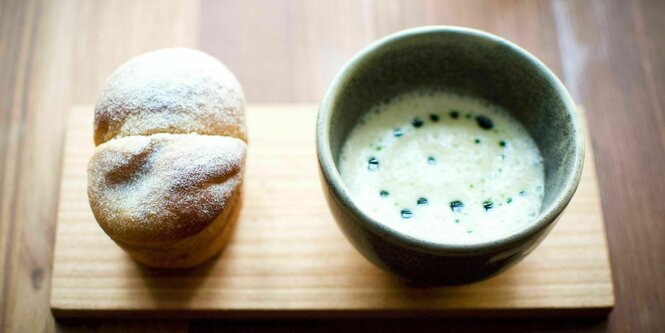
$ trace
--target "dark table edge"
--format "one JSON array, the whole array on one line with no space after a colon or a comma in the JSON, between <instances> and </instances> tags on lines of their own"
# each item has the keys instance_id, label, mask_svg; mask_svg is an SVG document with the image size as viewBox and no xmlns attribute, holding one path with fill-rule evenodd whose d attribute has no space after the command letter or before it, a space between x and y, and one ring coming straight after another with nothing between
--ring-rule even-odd
<instances>
[{"instance_id":1,"label":"dark table edge","mask_svg":"<svg viewBox=\"0 0 665 333\"><path fill-rule=\"evenodd\" d=\"M241 320L254 319L258 320L271 319L308 319L383 318L407 319L412 318L455 318L459 319L468 318L490 319L511 318L599 318L608 316L614 306L613 305L579 308L562 308L558 309L546 308L514 309L482 309L410 310L397 309L393 310L199 310L108 310L70 309L51 307L52 312L56 319L88 318L129 319L171 319L175 320L194 319L236 319Z\"/></svg>"}]
</instances>

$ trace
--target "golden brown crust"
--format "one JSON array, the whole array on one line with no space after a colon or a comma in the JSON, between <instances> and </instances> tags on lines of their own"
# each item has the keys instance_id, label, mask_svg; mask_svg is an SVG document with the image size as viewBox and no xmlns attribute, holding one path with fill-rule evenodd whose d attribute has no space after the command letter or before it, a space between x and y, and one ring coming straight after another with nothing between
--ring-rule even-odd
<instances>
[{"instance_id":1,"label":"golden brown crust","mask_svg":"<svg viewBox=\"0 0 665 333\"><path fill-rule=\"evenodd\" d=\"M246 135L243 91L234 75L218 60L200 51L182 48L153 51L133 58L115 70L107 80L95 109L94 137L96 146L114 138L161 133L184 134L195 133L207 135L231 136L246 141Z\"/></svg>"},{"instance_id":2,"label":"golden brown crust","mask_svg":"<svg viewBox=\"0 0 665 333\"><path fill-rule=\"evenodd\" d=\"M213 257L221 251L227 243L237 222L242 202L242 191L241 186L234 193L229 200L227 207L212 223L199 233L185 239L168 244L158 246L142 244L133 244L125 243L116 240L116 243L126 251L132 258L141 263L148 266L158 268L186 268L198 265Z\"/></svg>"},{"instance_id":3,"label":"golden brown crust","mask_svg":"<svg viewBox=\"0 0 665 333\"><path fill-rule=\"evenodd\" d=\"M245 142L235 138L216 136L158 134L150 136L133 136L112 140L98 147L89 164L88 173L88 192L90 204L97 221L107 234L115 240L130 244L153 245L168 244L194 235L205 229L221 214L240 185L245 157Z\"/></svg>"}]
</instances>

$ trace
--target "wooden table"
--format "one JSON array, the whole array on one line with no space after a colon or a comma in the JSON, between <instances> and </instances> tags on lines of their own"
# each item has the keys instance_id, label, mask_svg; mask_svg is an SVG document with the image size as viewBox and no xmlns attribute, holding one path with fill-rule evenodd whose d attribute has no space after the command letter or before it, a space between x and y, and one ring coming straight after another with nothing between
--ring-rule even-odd
<instances>
[{"instance_id":1,"label":"wooden table","mask_svg":"<svg viewBox=\"0 0 665 333\"><path fill-rule=\"evenodd\" d=\"M15 1L0 1L0 331L137 331L183 331L238 330L249 327L287 332L294 328L335 330L362 329L539 330L654 331L665 328L665 218L665 78L665 1L656 1L421 1L168 1ZM608 319L592 320L575 319L554 321L506 319L495 321L429 319L425 320L352 320L291 322L77 321L55 322L48 306L55 217L66 111L73 105L94 103L104 80L115 67L134 55L156 48L175 46L198 47L222 59L243 83L248 102L319 102L334 73L358 50L380 36L406 28L430 24L464 25L489 31L513 40L539 57L562 78L577 102L586 108L595 152L609 242L617 304Z\"/></svg>"}]
</instances>

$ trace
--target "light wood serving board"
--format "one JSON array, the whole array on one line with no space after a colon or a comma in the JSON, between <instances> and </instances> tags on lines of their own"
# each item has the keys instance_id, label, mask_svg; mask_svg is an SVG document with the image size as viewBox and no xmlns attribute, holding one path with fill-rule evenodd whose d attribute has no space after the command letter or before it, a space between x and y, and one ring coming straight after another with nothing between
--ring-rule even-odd
<instances>
[{"instance_id":1,"label":"light wood serving board","mask_svg":"<svg viewBox=\"0 0 665 333\"><path fill-rule=\"evenodd\" d=\"M498 316L603 315L613 307L614 299L602 214L591 146L587 144L586 164L578 191L556 227L541 245L523 261L508 271L487 281L459 287L420 288L407 286L397 278L376 268L355 251L335 224L324 199L318 175L314 141L316 109L315 105L249 105L247 113L250 140L245 181L245 196L239 222L230 242L221 256L202 266L189 271L167 272L147 269L133 262L97 225L88 204L86 189L86 165L93 152L92 126L93 106L79 106L70 111L65 145L51 294L51 308L56 316L204 318L209 317L251 318L260 317L401 316Z\"/></svg>"}]
</instances>

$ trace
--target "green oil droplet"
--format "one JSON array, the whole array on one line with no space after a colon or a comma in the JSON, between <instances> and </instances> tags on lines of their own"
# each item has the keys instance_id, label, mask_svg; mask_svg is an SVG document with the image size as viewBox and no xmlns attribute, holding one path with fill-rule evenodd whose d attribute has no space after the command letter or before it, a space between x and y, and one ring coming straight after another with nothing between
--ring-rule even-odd
<instances>
[{"instance_id":1,"label":"green oil droplet","mask_svg":"<svg viewBox=\"0 0 665 333\"><path fill-rule=\"evenodd\" d=\"M463 202L459 200L455 200L455 201L450 202L450 207L453 212L461 212L464 207L464 206Z\"/></svg>"},{"instance_id":2,"label":"green oil droplet","mask_svg":"<svg viewBox=\"0 0 665 333\"><path fill-rule=\"evenodd\" d=\"M476 116L476 121L479 127L483 128L481 129L489 130L493 129L494 125L492 120L490 118L483 115L480 115Z\"/></svg>"}]
</instances>

